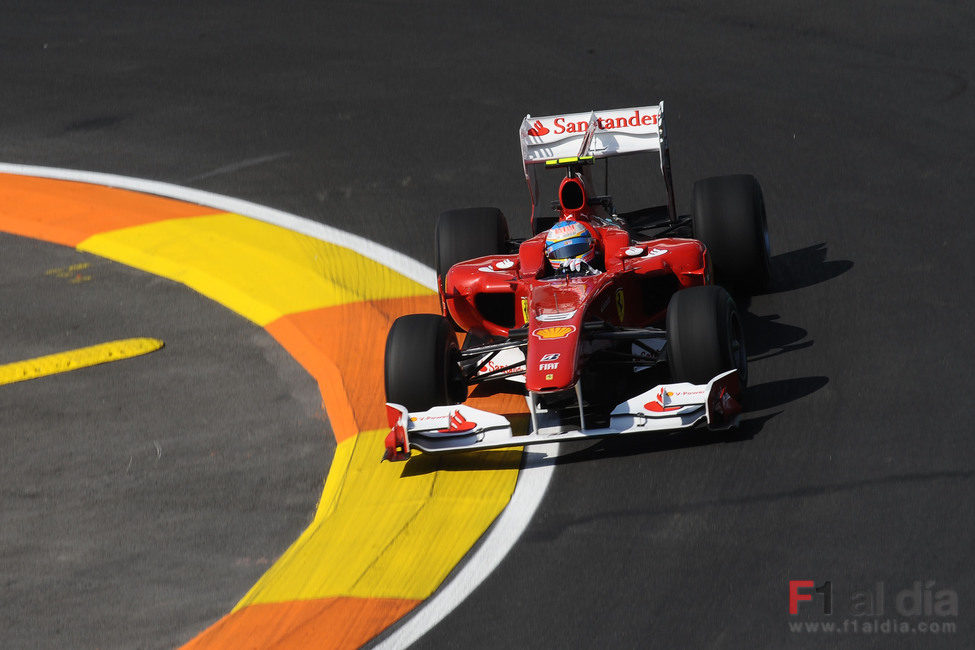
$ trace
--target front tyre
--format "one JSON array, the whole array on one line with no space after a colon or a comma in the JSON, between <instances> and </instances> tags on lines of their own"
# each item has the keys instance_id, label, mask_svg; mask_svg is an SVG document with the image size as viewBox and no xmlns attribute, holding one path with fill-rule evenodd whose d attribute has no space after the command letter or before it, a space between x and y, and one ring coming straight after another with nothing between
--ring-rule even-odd
<instances>
[{"instance_id":1,"label":"front tyre","mask_svg":"<svg viewBox=\"0 0 975 650\"><path fill-rule=\"evenodd\" d=\"M744 174L708 178L695 182L693 189L693 215L692 220L694 237L706 244L717 277L723 283L748 293L759 293L767 287L770 279L770 248L765 207L761 186L754 176Z\"/></svg>"},{"instance_id":2,"label":"front tyre","mask_svg":"<svg viewBox=\"0 0 975 650\"><path fill-rule=\"evenodd\" d=\"M735 303L726 290L715 285L703 285L680 290L671 296L667 313L668 359L673 379L678 382L685 381L696 384L705 384L719 374L728 370L737 369L742 387L747 383L747 359L741 322Z\"/></svg>"},{"instance_id":3,"label":"front tyre","mask_svg":"<svg viewBox=\"0 0 975 650\"><path fill-rule=\"evenodd\" d=\"M412 412L424 411L434 406L449 405L463 402L466 398L467 385L464 381L458 361L458 346L456 336L443 316L428 314L414 314L400 317L395 320L388 334L385 350L385 389L387 402L400 404Z\"/></svg>"}]
</instances>

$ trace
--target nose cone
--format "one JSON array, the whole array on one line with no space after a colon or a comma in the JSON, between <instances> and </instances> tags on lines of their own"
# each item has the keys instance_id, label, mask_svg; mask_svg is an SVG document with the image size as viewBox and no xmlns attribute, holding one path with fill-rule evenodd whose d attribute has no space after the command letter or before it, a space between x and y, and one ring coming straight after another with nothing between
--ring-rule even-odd
<instances>
[{"instance_id":1,"label":"nose cone","mask_svg":"<svg viewBox=\"0 0 975 650\"><path fill-rule=\"evenodd\" d=\"M538 322L533 319L530 329L526 362L526 387L529 391L540 392L566 389L574 385L576 378L576 354L580 330L578 322Z\"/></svg>"},{"instance_id":2,"label":"nose cone","mask_svg":"<svg viewBox=\"0 0 975 650\"><path fill-rule=\"evenodd\" d=\"M526 359L526 389L534 392L557 391L573 387L578 378L578 356L581 333L588 301L605 285L605 279L601 276L587 276L555 281L542 281L531 290L529 314L529 332Z\"/></svg>"}]
</instances>

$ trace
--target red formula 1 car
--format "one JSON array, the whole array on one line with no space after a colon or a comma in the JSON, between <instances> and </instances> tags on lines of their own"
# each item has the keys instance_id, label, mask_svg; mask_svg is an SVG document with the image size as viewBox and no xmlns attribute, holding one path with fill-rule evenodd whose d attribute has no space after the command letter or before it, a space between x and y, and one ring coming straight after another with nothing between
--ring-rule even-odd
<instances>
[{"instance_id":1,"label":"red formula 1 car","mask_svg":"<svg viewBox=\"0 0 975 650\"><path fill-rule=\"evenodd\" d=\"M524 168L532 199L532 238L512 241L502 212L485 207L441 213L436 226L436 268L443 315L419 314L397 318L388 335L385 357L385 386L390 426L385 458L403 460L415 449L430 452L476 449L706 425L718 429L736 426L747 372L742 326L733 298L713 278L744 291L757 291L769 279L769 242L761 187L750 175L712 177L695 183L693 215L680 217L676 211L662 103L654 106L524 119L520 131ZM604 164L607 187L609 158L644 152L658 153L667 205L617 214L611 196L595 193L594 166ZM499 381L524 393L530 418L528 429L519 431L508 417L463 405L472 386ZM539 176L554 168L561 178L551 215L540 209ZM456 331L467 332L459 347Z\"/></svg>"}]
</instances>

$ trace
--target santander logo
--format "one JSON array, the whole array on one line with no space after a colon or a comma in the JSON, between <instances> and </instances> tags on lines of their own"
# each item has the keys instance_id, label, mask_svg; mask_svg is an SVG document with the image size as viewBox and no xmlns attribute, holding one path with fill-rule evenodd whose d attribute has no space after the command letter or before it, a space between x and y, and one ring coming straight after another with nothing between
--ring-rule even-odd
<instances>
[{"instance_id":1,"label":"santander logo","mask_svg":"<svg viewBox=\"0 0 975 650\"><path fill-rule=\"evenodd\" d=\"M621 115L617 117L597 116L596 121L597 130L608 130L641 127L656 127L659 123L659 113L643 113L639 110L634 110L631 114ZM536 120L526 134L535 137L539 137L552 133L559 135L567 133L585 133L588 129L588 120L582 120L572 121L563 116L552 119L551 129L543 124L540 120Z\"/></svg>"},{"instance_id":2,"label":"santander logo","mask_svg":"<svg viewBox=\"0 0 975 650\"><path fill-rule=\"evenodd\" d=\"M438 433L454 433L470 431L477 426L475 422L468 421L457 409L450 414L448 428L438 430Z\"/></svg>"},{"instance_id":3,"label":"santander logo","mask_svg":"<svg viewBox=\"0 0 975 650\"><path fill-rule=\"evenodd\" d=\"M683 407L681 406L664 406L664 403L668 394L662 386L653 400L644 405L644 408L649 411L658 413L675 411Z\"/></svg>"},{"instance_id":4,"label":"santander logo","mask_svg":"<svg viewBox=\"0 0 975 650\"><path fill-rule=\"evenodd\" d=\"M652 401L644 405L644 408L649 411L658 413L675 411L684 407L680 406L664 406L658 402Z\"/></svg>"},{"instance_id":5,"label":"santander logo","mask_svg":"<svg viewBox=\"0 0 975 650\"><path fill-rule=\"evenodd\" d=\"M539 137L547 134L551 131L544 126L540 120L536 120L531 128L526 132L530 136Z\"/></svg>"}]
</instances>

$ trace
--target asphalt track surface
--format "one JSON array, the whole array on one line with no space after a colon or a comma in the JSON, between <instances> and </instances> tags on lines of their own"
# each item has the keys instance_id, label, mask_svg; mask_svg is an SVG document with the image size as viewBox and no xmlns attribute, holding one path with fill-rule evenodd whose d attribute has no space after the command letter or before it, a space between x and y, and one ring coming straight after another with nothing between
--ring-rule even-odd
<instances>
[{"instance_id":1,"label":"asphalt track surface","mask_svg":"<svg viewBox=\"0 0 975 650\"><path fill-rule=\"evenodd\" d=\"M747 420L738 436L719 438L700 433L567 447L538 514L513 552L481 587L420 642L422 646L570 645L686 647L970 647L973 642L973 445L967 407L972 386L973 177L975 15L966 3L817 3L801 8L770 2L716 8L710 3L605 5L565 2L526 6L378 3L341 5L244 3L132 6L37 2L7 9L0 30L0 160L125 174L187 185L270 205L369 237L432 265L432 224L437 211L468 205L498 205L518 235L527 233L527 195L520 175L516 131L520 117L666 101L679 208L688 209L692 180L719 173L754 172L765 186L777 285L746 303L751 372ZM206 433L234 451L223 470L232 475L241 462L268 473L256 522L232 524L233 489L201 483L175 508L200 510L185 550L207 541L204 559L178 551L152 569L161 577L193 574L206 591L133 618L125 605L140 595L105 601L44 586L4 543L4 581L3 632L16 645L171 645L229 609L259 570L229 583L215 560L235 533L250 535L233 556L280 552L308 520L328 454L321 423L307 412L314 386L279 352L244 353L209 331L262 339L260 331L170 283L105 264L105 276L138 306L123 312L133 325L117 336L180 336L176 321L161 321L150 299L157 290L166 308L182 303L197 324L186 335L202 356L155 359L166 350L97 371L144 374L144 382L166 384L166 374L203 375L230 362L244 380L236 392L206 384L207 399L184 405L185 396L138 388L132 408L149 422L195 408L233 410L235 395L282 397L280 422L296 418L292 443L259 463L233 439L234 424L215 414ZM792 633L789 621L818 621L819 600L788 616L788 580L831 581L835 622L850 617L852 592L885 583L888 619L939 620L895 616L893 595L921 580L957 592L960 602L954 635ZM37 296L119 327L105 306L119 295L85 303L67 288L39 282L37 274L78 253L4 237L4 322L18 318L26 329L51 318ZM17 387L26 405L12 412L4 389L4 429L62 430L59 440L93 440L93 454L106 463L153 462L152 433L126 440L128 429L59 417L45 400L64 399L41 380ZM120 514L84 517L98 495L73 493L63 512L95 535L117 520L146 515L140 495L168 494L173 476L154 475L157 485L134 487ZM19 463L18 445L4 438L5 484L30 486L50 458ZM127 566L87 566L71 579L110 590L109 571L137 573L140 557ZM30 490L4 497L4 511L37 517ZM30 341L16 335L5 360L29 357ZM130 331L142 322L175 331ZM64 621L44 608L75 613ZM150 400L179 400L169 410Z\"/></svg>"}]
</instances>

